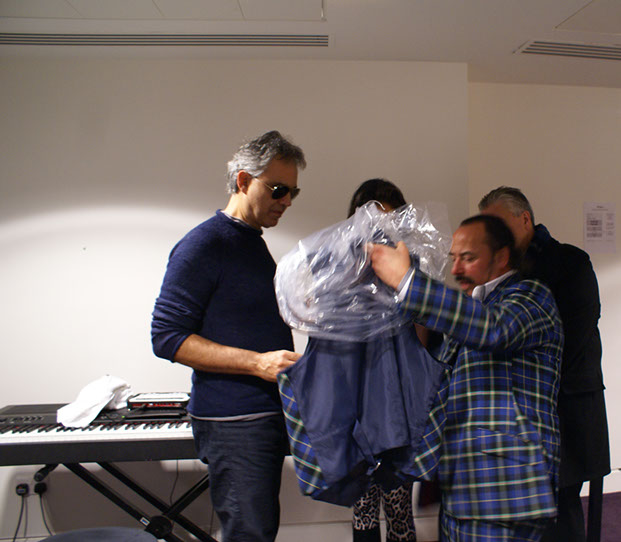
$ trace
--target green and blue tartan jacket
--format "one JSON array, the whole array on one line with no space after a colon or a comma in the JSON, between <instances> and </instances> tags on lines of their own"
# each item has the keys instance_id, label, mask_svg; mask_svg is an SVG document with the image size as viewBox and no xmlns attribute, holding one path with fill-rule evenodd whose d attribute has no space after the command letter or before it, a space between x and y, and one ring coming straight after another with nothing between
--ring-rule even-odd
<instances>
[{"instance_id":1,"label":"green and blue tartan jacket","mask_svg":"<svg viewBox=\"0 0 621 542\"><path fill-rule=\"evenodd\" d=\"M437 476L443 493L443 505L446 512L459 519L510 520L515 521L555 516L559 453L559 435L556 407L563 342L562 326L552 293L542 283L512 275L503 281L481 302L415 271L401 308L420 323L446 335L438 358L453 367L447 396L432 408L424 439L424 447L416 459L422 479Z\"/></svg>"}]
</instances>

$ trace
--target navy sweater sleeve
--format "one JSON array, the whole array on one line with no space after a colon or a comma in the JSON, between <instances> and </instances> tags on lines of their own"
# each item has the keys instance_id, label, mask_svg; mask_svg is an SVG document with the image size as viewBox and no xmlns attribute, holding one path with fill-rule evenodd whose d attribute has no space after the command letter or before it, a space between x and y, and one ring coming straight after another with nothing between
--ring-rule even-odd
<instances>
[{"instance_id":1,"label":"navy sweater sleeve","mask_svg":"<svg viewBox=\"0 0 621 542\"><path fill-rule=\"evenodd\" d=\"M217 283L220 270L219 264L223 256L216 240L208 233L208 229L203 224L186 235L172 250L159 296L155 305L152 322L152 342L154 353L158 356L172 361L177 351L186 338L192 334L201 334L203 318L212 291Z\"/></svg>"}]
</instances>

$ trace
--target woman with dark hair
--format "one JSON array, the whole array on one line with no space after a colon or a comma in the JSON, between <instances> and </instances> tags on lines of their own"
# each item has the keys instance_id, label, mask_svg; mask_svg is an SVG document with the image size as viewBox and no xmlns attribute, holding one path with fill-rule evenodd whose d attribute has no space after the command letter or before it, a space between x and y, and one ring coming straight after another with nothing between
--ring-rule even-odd
<instances>
[{"instance_id":1,"label":"woman with dark hair","mask_svg":"<svg viewBox=\"0 0 621 542\"><path fill-rule=\"evenodd\" d=\"M390 181L379 178L374 178L363 182L354 193L350 202L348 214L348 218L354 214L357 208L370 201L376 201L382 205L384 211L388 211L396 209L406 204L405 199L400 189Z\"/></svg>"},{"instance_id":2,"label":"woman with dark hair","mask_svg":"<svg viewBox=\"0 0 621 542\"><path fill-rule=\"evenodd\" d=\"M378 484L373 484L367 493L362 496L353 506L353 542L379 542L381 538L379 521L380 513L380 507L383 506L386 523L386 542L416 542L416 536L412 505L412 483L407 483L387 492ZM400 189L390 181L379 178L374 178L363 182L354 193L349 206L348 217L352 216L357 208L370 201L376 201L383 211L388 212L407 204Z\"/></svg>"}]
</instances>

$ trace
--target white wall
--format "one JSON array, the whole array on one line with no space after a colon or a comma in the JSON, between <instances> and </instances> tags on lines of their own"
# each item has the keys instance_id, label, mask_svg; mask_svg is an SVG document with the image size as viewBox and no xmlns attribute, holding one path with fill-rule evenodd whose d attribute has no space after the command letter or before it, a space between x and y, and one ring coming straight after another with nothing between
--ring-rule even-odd
<instances>
[{"instance_id":1,"label":"white wall","mask_svg":"<svg viewBox=\"0 0 621 542\"><path fill-rule=\"evenodd\" d=\"M601 202L614 205L618 214L621 208L621 89L524 85L469 84L469 192L470 212L475 212L479 198L491 189L503 184L521 188L533 205L536 221L545 224L555 237L583 248L583 202ZM615 417L621 412L621 367L617 360L621 347L621 338L618 324L621 319L621 258L618 239L615 253L606 254L592 253L591 257L599 281L602 312L600 324L603 346L603 367L610 434L613 473L605 479L605 491L621 491L621 427Z\"/></svg>"},{"instance_id":2,"label":"white wall","mask_svg":"<svg viewBox=\"0 0 621 542\"><path fill-rule=\"evenodd\" d=\"M0 157L0 252L4 261L0 269L0 327L2 335L4 377L0 384L1 404L71 402L84 385L106 373L125 379L135 391L189 390L189 370L153 357L150 345L150 316L171 247L187 230L225 204L224 175L226 162L241 140L275 128L292 137L306 151L309 167L300 176L301 195L276 229L266 232L266 239L277 260L301 237L344 218L351 194L361 181L379 175L399 183L409 201L445 201L453 224L467 214L467 149L468 89L465 65L426 63L208 61L0 58ZM48 497L52 528L63 529L118 516L71 475L60 469L51 474ZM349 511L301 498L288 465L283 487L283 529L279 541L298 540L309 524L325 523L338 541L349 531ZM17 520L18 504L14 483L32 475L32 468L4 468L0 470L0 537L12 537ZM174 482L174 468L157 465L127 465L132 472L168 493ZM182 484L197 476L198 465L183 465ZM39 520L31 511L31 534L45 534ZM84 503L94 504L101 516L93 519ZM199 510L194 521L209 522Z\"/></svg>"},{"instance_id":3,"label":"white wall","mask_svg":"<svg viewBox=\"0 0 621 542\"><path fill-rule=\"evenodd\" d=\"M479 196L501 183L521 187L534 204L536 215L560 239L582 246L582 202L591 200L618 204L621 193L621 91L609 89L467 83L464 65L424 63L306 62L222 62L137 60L41 60L0 58L0 157L0 288L4 378L0 381L1 404L72 401L84 384L108 372L125 379L136 391L188 389L189 371L153 357L149 345L149 318L170 247L188 229L225 203L224 174L226 162L240 140L277 127L305 149L310 167L299 177L303 193L276 229L265 234L277 260L301 237L343 218L351 192L363 179L382 175L400 184L410 201L446 201L453 224L475 210ZM621 314L619 254L592 254L601 289L605 379L614 467L621 467L621 436L614 416L621 411L617 323ZM324 540L341 540L349 534L349 511L301 498L289 465L284 473L282 542L321 531ZM88 511L93 503L103 517L133 524L68 473L57 470L51 475L48 499L53 528L66 528L93 520ZM14 482L29 478L34 468L0 468L0 538L12 537L19 511ZM167 493L173 486L175 465L126 465L133 474ZM45 533L32 496L29 534ZM200 465L183 462L181 487L199 475ZM606 491L621 489L617 473L606 478ZM205 523L206 497L192 513Z\"/></svg>"}]
</instances>

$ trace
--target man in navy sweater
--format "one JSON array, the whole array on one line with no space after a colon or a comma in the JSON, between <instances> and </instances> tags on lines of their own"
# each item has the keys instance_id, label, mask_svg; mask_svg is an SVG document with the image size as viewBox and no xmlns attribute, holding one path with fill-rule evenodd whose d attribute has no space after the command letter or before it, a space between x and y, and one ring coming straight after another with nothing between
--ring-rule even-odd
<instances>
[{"instance_id":1,"label":"man in navy sweater","mask_svg":"<svg viewBox=\"0 0 621 542\"><path fill-rule=\"evenodd\" d=\"M262 237L262 228L274 227L300 190L297 185L298 169L306 166L303 152L276 131L271 131L240 147L228 164L228 190L231 195L226 207L185 235L172 250L159 296L153 309L152 342L155 355L193 368L191 399L188 408L199 458L209 464L212 502L220 520L224 541L273 541L277 534L280 512L278 499L283 461L287 450L287 439L275 376L301 356L294 352L291 332L280 316L273 286L276 265Z\"/></svg>"}]
</instances>

